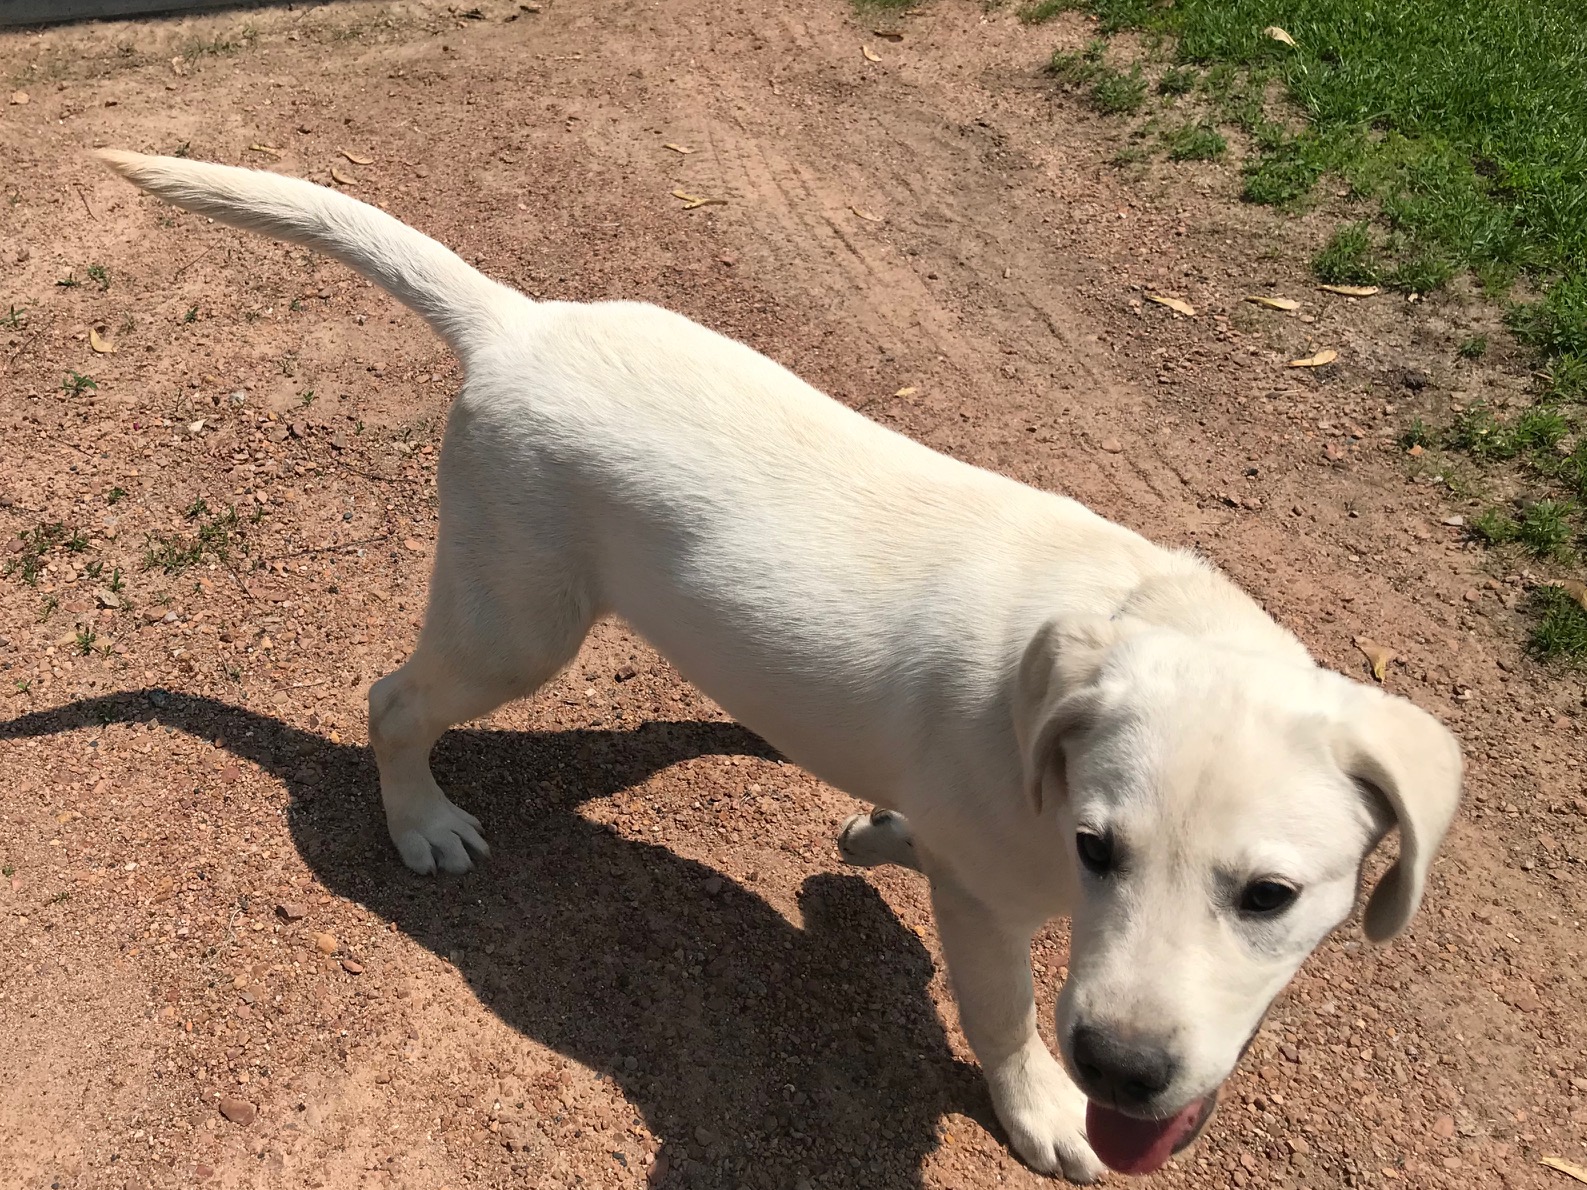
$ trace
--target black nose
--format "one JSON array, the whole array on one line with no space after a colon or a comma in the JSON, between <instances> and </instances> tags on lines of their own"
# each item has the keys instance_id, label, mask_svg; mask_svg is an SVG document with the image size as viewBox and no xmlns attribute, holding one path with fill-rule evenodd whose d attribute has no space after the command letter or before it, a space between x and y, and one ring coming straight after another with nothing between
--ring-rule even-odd
<instances>
[{"instance_id":1,"label":"black nose","mask_svg":"<svg viewBox=\"0 0 1587 1190\"><path fill-rule=\"evenodd\" d=\"M1161 1042L1127 1040L1107 1030L1089 1026L1080 1026L1075 1031L1072 1043L1072 1055L1083 1090L1092 1098L1123 1110L1142 1109L1170 1086L1176 1073L1176 1064Z\"/></svg>"}]
</instances>

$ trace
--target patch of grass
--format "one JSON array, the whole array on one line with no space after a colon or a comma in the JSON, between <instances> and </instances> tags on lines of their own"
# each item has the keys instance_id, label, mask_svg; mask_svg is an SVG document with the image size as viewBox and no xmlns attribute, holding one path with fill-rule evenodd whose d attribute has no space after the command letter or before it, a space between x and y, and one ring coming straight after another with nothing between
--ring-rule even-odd
<instances>
[{"instance_id":1,"label":"patch of grass","mask_svg":"<svg viewBox=\"0 0 1587 1190\"><path fill-rule=\"evenodd\" d=\"M44 567L46 555L69 540L65 525L59 521L40 524L20 535L21 548L10 555L2 567L5 578L17 575L27 585L36 586Z\"/></svg>"},{"instance_id":2,"label":"patch of grass","mask_svg":"<svg viewBox=\"0 0 1587 1190\"><path fill-rule=\"evenodd\" d=\"M1100 114L1109 115L1133 114L1141 108L1147 94L1147 83L1138 64L1128 74L1103 65L1091 86L1087 97L1091 107Z\"/></svg>"},{"instance_id":3,"label":"patch of grass","mask_svg":"<svg viewBox=\"0 0 1587 1190\"><path fill-rule=\"evenodd\" d=\"M75 396L80 395L88 391L96 391L98 386L93 378L74 371L70 372L61 386L61 390L69 395Z\"/></svg>"},{"instance_id":4,"label":"patch of grass","mask_svg":"<svg viewBox=\"0 0 1587 1190\"><path fill-rule=\"evenodd\" d=\"M77 630L75 643L78 650L82 655L89 655L93 650L97 635L94 630L87 628Z\"/></svg>"},{"instance_id":5,"label":"patch of grass","mask_svg":"<svg viewBox=\"0 0 1587 1190\"><path fill-rule=\"evenodd\" d=\"M1220 119L1263 127L1257 88L1240 82L1270 77L1281 82L1304 126L1292 134L1261 136L1246 171L1246 196L1253 201L1288 204L1304 198L1326 172L1343 178L1355 198L1374 201L1390 236L1379 245L1381 284L1429 291L1463 270L1477 270L1500 291L1518 271L1547 283L1542 302L1516 316L1518 332L1549 356L1587 353L1587 68L1587 25L1579 0L1532 0L1519 6L1485 0L1312 0L1297 7L1260 0L1086 0L1103 31L1131 28L1174 39L1179 64L1206 67L1203 84ZM1262 32L1277 21L1297 43L1285 46Z\"/></svg>"},{"instance_id":6,"label":"patch of grass","mask_svg":"<svg viewBox=\"0 0 1587 1190\"><path fill-rule=\"evenodd\" d=\"M1105 43L1099 40L1094 40L1079 51L1068 52L1060 50L1054 52L1049 62L1047 69L1060 85L1067 87L1079 87L1091 82L1103 68L1103 56L1106 48Z\"/></svg>"},{"instance_id":7,"label":"patch of grass","mask_svg":"<svg viewBox=\"0 0 1587 1190\"><path fill-rule=\"evenodd\" d=\"M1159 94L1170 96L1185 95L1194 90L1200 77L1199 72L1192 67L1173 67L1166 71L1159 77L1156 87Z\"/></svg>"},{"instance_id":8,"label":"patch of grass","mask_svg":"<svg viewBox=\"0 0 1587 1190\"><path fill-rule=\"evenodd\" d=\"M179 575L200 564L207 555L222 563L229 562L234 537L240 530L240 521L235 507L229 506L224 513L212 514L204 500L198 498L185 512L187 519L198 522L192 535L157 533L145 534L143 570L159 570L169 575Z\"/></svg>"},{"instance_id":9,"label":"patch of grass","mask_svg":"<svg viewBox=\"0 0 1587 1190\"><path fill-rule=\"evenodd\" d=\"M1032 25L1044 23L1063 13L1079 7L1079 0L1035 0L1035 2L1026 4L1019 9L1018 16L1023 23Z\"/></svg>"},{"instance_id":10,"label":"patch of grass","mask_svg":"<svg viewBox=\"0 0 1587 1190\"><path fill-rule=\"evenodd\" d=\"M103 265L97 263L89 265L86 271L88 277L98 285L103 293L110 289L110 276L107 269Z\"/></svg>"},{"instance_id":11,"label":"patch of grass","mask_svg":"<svg viewBox=\"0 0 1587 1190\"><path fill-rule=\"evenodd\" d=\"M1564 556L1574 535L1570 519L1574 510L1561 502L1545 499L1528 505L1518 519L1515 540L1535 556L1541 558Z\"/></svg>"},{"instance_id":12,"label":"patch of grass","mask_svg":"<svg viewBox=\"0 0 1587 1190\"><path fill-rule=\"evenodd\" d=\"M1401 435L1398 441L1402 449L1409 450L1415 447L1427 449L1434 445L1434 434L1421 417L1416 417Z\"/></svg>"},{"instance_id":13,"label":"patch of grass","mask_svg":"<svg viewBox=\"0 0 1587 1190\"><path fill-rule=\"evenodd\" d=\"M1537 622L1530 639L1530 645L1534 653L1544 659L1561 659L1579 662L1587 659L1587 611L1580 602L1559 586L1543 586L1534 591L1530 603Z\"/></svg>"},{"instance_id":14,"label":"patch of grass","mask_svg":"<svg viewBox=\"0 0 1587 1190\"><path fill-rule=\"evenodd\" d=\"M198 315L198 306L195 304L187 309L182 318L183 324L190 324L196 322Z\"/></svg>"},{"instance_id":15,"label":"patch of grass","mask_svg":"<svg viewBox=\"0 0 1587 1190\"><path fill-rule=\"evenodd\" d=\"M1216 159L1224 155L1228 147L1226 138L1209 124L1185 124L1164 133L1162 138L1171 159L1177 161L1199 161Z\"/></svg>"},{"instance_id":16,"label":"patch of grass","mask_svg":"<svg viewBox=\"0 0 1587 1190\"><path fill-rule=\"evenodd\" d=\"M10 305L6 315L0 317L0 324L9 329L19 329L27 323L27 314L26 309L20 309L14 305Z\"/></svg>"},{"instance_id":17,"label":"patch of grass","mask_svg":"<svg viewBox=\"0 0 1587 1190\"><path fill-rule=\"evenodd\" d=\"M128 496L128 492L119 486L114 486L106 497L107 504L114 505Z\"/></svg>"},{"instance_id":18,"label":"patch of grass","mask_svg":"<svg viewBox=\"0 0 1587 1190\"><path fill-rule=\"evenodd\" d=\"M1345 225L1336 230L1326 245L1312 261L1312 270L1321 282L1332 284L1371 285L1381 281L1370 225L1364 221Z\"/></svg>"},{"instance_id":19,"label":"patch of grass","mask_svg":"<svg viewBox=\"0 0 1587 1190\"><path fill-rule=\"evenodd\" d=\"M65 278L59 279L55 282L56 286L64 288L73 288L80 287L82 282L76 278L74 272L69 272Z\"/></svg>"},{"instance_id":20,"label":"patch of grass","mask_svg":"<svg viewBox=\"0 0 1587 1190\"><path fill-rule=\"evenodd\" d=\"M1457 349L1457 353L1462 359L1473 360L1479 359L1486 355L1489 345L1488 339L1484 336L1474 336L1463 340Z\"/></svg>"}]
</instances>

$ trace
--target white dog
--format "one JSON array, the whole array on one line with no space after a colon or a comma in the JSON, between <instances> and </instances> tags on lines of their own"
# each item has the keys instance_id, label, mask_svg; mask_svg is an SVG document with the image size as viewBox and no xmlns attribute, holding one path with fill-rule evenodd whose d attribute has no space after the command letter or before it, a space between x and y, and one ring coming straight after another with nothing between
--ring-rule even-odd
<instances>
[{"instance_id":1,"label":"white dog","mask_svg":"<svg viewBox=\"0 0 1587 1190\"><path fill-rule=\"evenodd\" d=\"M461 358L467 376L451 414L439 465L441 520L426 621L411 659L370 689L370 730L390 833L414 871L462 871L487 850L478 822L443 796L427 760L443 731L532 693L572 660L597 617L619 614L722 707L816 776L882 809L845 824L839 846L851 863L901 863L926 873L963 1024L1014 1148L1035 1169L1089 1182L1102 1167L1146 1173L1195 1138L1273 998L1320 941L1352 912L1365 859L1396 824L1400 855L1364 908L1366 935L1387 940L1407 925L1459 800L1462 759L1452 734L1413 704L1317 667L1300 643L1197 557L1161 548L1073 502L942 456L848 410L749 348L648 304L535 302L484 277L440 245L374 208L301 180L191 161L107 151L103 160L138 186L192 211L319 250L357 270L421 314ZM1074 923L1069 978L1056 1008L1063 1066L1038 1038L1028 946L1043 923L1066 913Z\"/></svg>"}]
</instances>

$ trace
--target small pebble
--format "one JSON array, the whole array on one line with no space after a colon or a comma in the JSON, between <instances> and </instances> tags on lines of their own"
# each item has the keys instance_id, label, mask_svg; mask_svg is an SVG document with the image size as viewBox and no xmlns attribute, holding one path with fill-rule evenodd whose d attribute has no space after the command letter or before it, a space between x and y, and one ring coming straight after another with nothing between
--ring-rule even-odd
<instances>
[{"instance_id":1,"label":"small pebble","mask_svg":"<svg viewBox=\"0 0 1587 1190\"><path fill-rule=\"evenodd\" d=\"M257 1115L257 1107L252 1103L246 1100L234 1097L224 1097L219 1100L218 1107L221 1114L228 1120L241 1126L247 1126L254 1122Z\"/></svg>"}]
</instances>

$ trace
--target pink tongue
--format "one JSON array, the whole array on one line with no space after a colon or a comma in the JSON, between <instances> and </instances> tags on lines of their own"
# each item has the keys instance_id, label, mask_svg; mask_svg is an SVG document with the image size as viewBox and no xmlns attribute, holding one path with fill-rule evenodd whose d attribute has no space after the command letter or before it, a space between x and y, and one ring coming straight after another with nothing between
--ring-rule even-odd
<instances>
[{"instance_id":1,"label":"pink tongue","mask_svg":"<svg viewBox=\"0 0 1587 1190\"><path fill-rule=\"evenodd\" d=\"M1127 1116L1092 1102L1087 1105L1087 1137L1094 1152L1110 1169L1124 1174L1145 1175L1160 1169L1200 1123L1205 1107L1204 1100L1192 1103L1175 1116L1165 1120L1142 1120Z\"/></svg>"}]
</instances>

